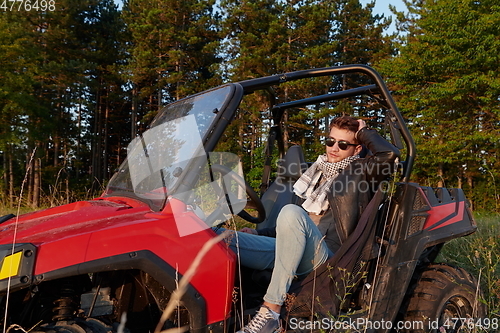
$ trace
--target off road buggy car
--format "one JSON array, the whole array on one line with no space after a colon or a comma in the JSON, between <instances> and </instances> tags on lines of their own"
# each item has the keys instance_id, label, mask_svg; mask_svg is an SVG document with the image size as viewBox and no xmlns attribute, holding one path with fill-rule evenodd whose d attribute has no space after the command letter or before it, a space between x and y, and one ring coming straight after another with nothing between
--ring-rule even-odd
<instances>
[{"instance_id":1,"label":"off road buggy car","mask_svg":"<svg viewBox=\"0 0 500 333\"><path fill-rule=\"evenodd\" d=\"M172 103L159 112L149 129L129 144L127 159L114 176L101 197L23 215L3 217L0 227L0 322L5 330L40 332L95 332L116 331L124 313L126 317L126 330L133 333L153 331L176 286L204 244L215 237L214 227L237 214L251 222L271 227L283 204L298 202L290 187L308 165L304 154L309 143L298 145L286 137L287 119L300 110L314 112L345 99L352 101L352 111L363 115L356 105L362 98L370 108L374 126L401 149L404 155L387 185L377 191L362 217L331 261L310 275L295 282L283 314L287 329L382 332L397 331L431 331L445 325L449 333L461 325L451 318L474 319L484 317L484 310L477 300L479 292L474 278L462 269L434 262L443 244L452 239L474 233L476 226L461 189L432 188L409 182L417 150L405 123L381 77L370 66L354 65L301 71L227 84ZM175 313L162 327L187 326L190 332L231 332L239 328L261 301L269 273L252 271L240 266L236 256L222 240L211 248L200 263ZM233 154L215 153L221 141L237 140L224 132L245 108L240 107L243 99L258 94L260 103L266 97L270 104L261 110L261 125L268 128L267 145L263 156L261 196L244 181L242 175L250 170ZM361 79L357 85L315 96L286 100L275 92L291 93L279 88L297 80L343 80L350 76ZM243 211L244 206L253 208L253 215Z\"/></svg>"}]
</instances>

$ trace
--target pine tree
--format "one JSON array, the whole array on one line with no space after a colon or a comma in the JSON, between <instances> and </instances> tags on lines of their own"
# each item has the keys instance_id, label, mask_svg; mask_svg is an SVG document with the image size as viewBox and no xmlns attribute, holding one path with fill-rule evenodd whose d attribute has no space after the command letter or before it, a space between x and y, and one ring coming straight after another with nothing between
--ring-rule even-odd
<instances>
[{"instance_id":1,"label":"pine tree","mask_svg":"<svg viewBox=\"0 0 500 333\"><path fill-rule=\"evenodd\" d=\"M374 15L372 11L374 6L374 2L368 3L364 8L358 0L340 0L335 2L333 16L333 38L336 42L334 57L335 65L362 64L376 67L378 62L394 54L393 36L385 35L384 33L392 21L379 14ZM347 103L343 101L335 106L336 111L340 113L346 112L362 117L369 122L372 127L383 121L384 117L370 98L358 98ZM365 76L350 74L338 78L334 85L334 90L342 90L359 86L370 82Z\"/></svg>"},{"instance_id":2,"label":"pine tree","mask_svg":"<svg viewBox=\"0 0 500 333\"><path fill-rule=\"evenodd\" d=\"M36 105L33 95L33 87L36 65L32 60L36 52L31 46L32 37L30 30L25 28L29 26L28 18L16 12L10 12L0 16L0 145L3 161L2 165L3 169L2 199L8 205L12 206L19 192L16 187L23 175L19 170L25 169L22 161L26 160L19 148L22 144L27 133L27 122L32 106Z\"/></svg>"},{"instance_id":3,"label":"pine tree","mask_svg":"<svg viewBox=\"0 0 500 333\"><path fill-rule=\"evenodd\" d=\"M476 209L486 196L490 198L490 208L493 189L487 195L480 183L496 180L497 185L500 177L498 161L500 136L500 108L498 104L500 93L500 77L498 69L500 46L500 17L497 1L436 0L407 2L410 14L400 25L405 33L399 55L383 65L384 74L390 78L391 85L399 92L398 98L401 109L410 120L411 128L419 150L416 171L418 179L434 186L463 186L467 191L470 199L475 199ZM476 185L482 191L475 191ZM405 17L400 13L400 20Z\"/></svg>"},{"instance_id":4,"label":"pine tree","mask_svg":"<svg viewBox=\"0 0 500 333\"><path fill-rule=\"evenodd\" d=\"M273 0L259 0L255 1L239 0L221 1L221 6L224 18L222 25L225 38L225 44L223 50L226 60L223 67L225 71L223 75L230 81L236 81L265 76L271 73L278 73L275 59L281 41L285 39L285 33L279 21L279 16L282 11L282 6ZM264 113L269 102L269 96L260 93L247 97L240 107L240 111L227 130L219 148L239 155L250 168L246 171L254 170L259 173L256 163L261 159L257 152L263 153L264 149L261 145L261 139L264 128L258 127L260 117L265 117ZM260 181L256 179L254 185L258 185Z\"/></svg>"},{"instance_id":5,"label":"pine tree","mask_svg":"<svg viewBox=\"0 0 500 333\"><path fill-rule=\"evenodd\" d=\"M372 16L371 11L373 4L363 9L358 1L327 1L305 0L282 1L264 0L256 1L228 0L220 2L225 14L224 26L227 40L225 53L229 55L227 76L233 81L305 69L355 63L363 63L372 64L384 55L388 56L392 50L389 37L382 37L382 32L390 22L378 16ZM323 149L320 138L325 134L329 119L328 115L332 113L331 105L324 104L315 109L305 108L284 114L286 126L283 128L286 146L299 143L305 148L308 159L312 159ZM259 143L259 138L269 129L265 128L255 128L253 120L263 116L267 110L268 96L259 95L247 98L248 103L241 105L242 111L234 125L234 137L239 137L238 142L230 141L225 144L241 154L242 158L252 159L249 165L254 166L252 162L258 159L252 155ZM290 82L277 89L277 95L286 97L281 102L326 93L344 88L328 79L322 78L303 82ZM348 47L350 54L344 54Z\"/></svg>"},{"instance_id":6,"label":"pine tree","mask_svg":"<svg viewBox=\"0 0 500 333\"><path fill-rule=\"evenodd\" d=\"M217 23L218 17L213 8L215 2L195 0L186 1L172 0L165 1L155 0L139 1L131 0L124 3L123 15L131 38L129 50L130 56L129 64L126 69L139 99L143 101L144 109L156 110L163 105L220 83L214 77L214 66L220 61L217 51L220 38Z\"/></svg>"},{"instance_id":7,"label":"pine tree","mask_svg":"<svg viewBox=\"0 0 500 333\"><path fill-rule=\"evenodd\" d=\"M91 169L94 176L99 179L108 178L112 167L109 161L112 152L123 155L119 147L124 145L120 136L113 137L112 128L126 118L111 111L123 109L123 83L114 72L114 66L125 57L119 51L119 35L116 31L122 29L118 20L119 16L115 5L110 1L89 0L76 3L72 1L61 1L57 3L57 10L42 12L12 12L2 17L1 24L5 24L5 35L0 35L0 60L7 66L1 66L5 74L0 77L9 80L4 85L6 93L0 98L2 116L9 120L5 122L1 140L5 142L4 171L4 180L9 182L8 195L12 199L25 173L27 174L26 195L28 205L39 206L41 194L50 199L49 205L71 200L69 193L87 185ZM103 129L92 136L104 138L104 144L94 146L92 152L100 156L97 160L105 162L97 168L92 168L89 146L92 133L86 126L94 121L97 114L106 114L109 119L98 119ZM26 164L34 151L33 165ZM17 166L18 173L9 171ZM113 94L121 96L112 99Z\"/></svg>"},{"instance_id":8,"label":"pine tree","mask_svg":"<svg viewBox=\"0 0 500 333\"><path fill-rule=\"evenodd\" d=\"M88 140L90 141L91 151L80 150L81 154L86 153L91 169L92 187L100 192L103 182L110 178L114 171L125 157L125 146L131 140L130 131L131 124L130 113L131 100L125 87L126 83L120 70L125 63L126 56L125 25L116 5L110 0L101 0L89 3L87 9L80 15L78 23L81 33L78 37L87 46L82 55L89 61L87 97L94 102L83 109L84 113L89 124L91 136Z\"/></svg>"}]
</instances>

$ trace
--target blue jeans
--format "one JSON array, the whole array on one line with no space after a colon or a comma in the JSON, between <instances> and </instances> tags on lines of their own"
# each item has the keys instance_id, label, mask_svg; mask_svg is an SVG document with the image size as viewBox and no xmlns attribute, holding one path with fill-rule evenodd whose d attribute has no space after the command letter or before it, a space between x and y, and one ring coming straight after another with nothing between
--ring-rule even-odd
<instances>
[{"instance_id":1,"label":"blue jeans","mask_svg":"<svg viewBox=\"0 0 500 333\"><path fill-rule=\"evenodd\" d=\"M289 288L295 276L306 274L325 262L333 254L328 248L321 233L305 211L297 205L290 204L283 207L277 218L276 225L276 238L254 235L237 231L235 237L231 237L229 245L239 257L242 265L251 268L259 270L274 269L264 300L270 303L280 305L284 303Z\"/></svg>"}]
</instances>

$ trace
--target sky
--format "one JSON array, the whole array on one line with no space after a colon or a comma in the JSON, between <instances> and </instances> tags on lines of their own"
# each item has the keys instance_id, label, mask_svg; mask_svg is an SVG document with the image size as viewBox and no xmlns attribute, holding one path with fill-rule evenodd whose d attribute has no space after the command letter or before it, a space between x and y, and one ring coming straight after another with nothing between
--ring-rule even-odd
<instances>
[{"instance_id":1,"label":"sky","mask_svg":"<svg viewBox=\"0 0 500 333\"><path fill-rule=\"evenodd\" d=\"M389 5L391 5L395 6L398 11L406 11L406 7L402 0L375 0L375 5L373 11L374 14L382 14L386 17L392 16L392 14L390 10L389 9ZM365 5L373 0L360 0L361 4ZM394 25L395 18L393 18L393 22L390 29L391 30L395 29L395 23ZM392 31L388 31L389 33Z\"/></svg>"},{"instance_id":2,"label":"sky","mask_svg":"<svg viewBox=\"0 0 500 333\"><path fill-rule=\"evenodd\" d=\"M375 5L373 11L376 14L383 14L387 17L392 16L392 14L389 9L390 4L394 5L398 11L405 11L406 7L402 0L375 0ZM120 9L123 4L123 0L114 0L118 5ZM373 0L360 0L361 4L365 5ZM394 30L395 26L394 21L391 26L390 30ZM389 33L392 31L388 31ZM395 19L392 20L395 21Z\"/></svg>"},{"instance_id":3,"label":"sky","mask_svg":"<svg viewBox=\"0 0 500 333\"><path fill-rule=\"evenodd\" d=\"M395 6L397 10L402 11L406 9L406 7L403 2L402 0L375 0L374 14L375 13L383 13L389 16L391 13L389 9L389 5L391 4ZM360 0L360 2L364 5L372 1L373 0Z\"/></svg>"}]
</instances>

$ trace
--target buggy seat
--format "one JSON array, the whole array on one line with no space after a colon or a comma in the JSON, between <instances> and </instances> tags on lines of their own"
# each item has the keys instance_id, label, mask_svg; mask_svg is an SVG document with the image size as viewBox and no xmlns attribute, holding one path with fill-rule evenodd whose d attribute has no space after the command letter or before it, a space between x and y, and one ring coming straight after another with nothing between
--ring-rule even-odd
<instances>
[{"instance_id":1,"label":"buggy seat","mask_svg":"<svg viewBox=\"0 0 500 333\"><path fill-rule=\"evenodd\" d=\"M283 158L278 163L277 175L275 180L264 193L261 199L266 212L266 220L256 226L259 229L275 227L277 217L282 207L288 204L296 204L300 205L303 201L293 191L293 184L297 181L308 166L306 162L302 148L298 145L294 145L289 148Z\"/></svg>"}]
</instances>

